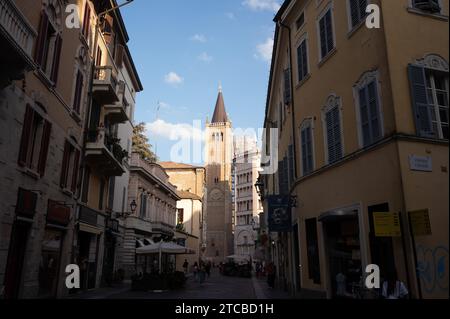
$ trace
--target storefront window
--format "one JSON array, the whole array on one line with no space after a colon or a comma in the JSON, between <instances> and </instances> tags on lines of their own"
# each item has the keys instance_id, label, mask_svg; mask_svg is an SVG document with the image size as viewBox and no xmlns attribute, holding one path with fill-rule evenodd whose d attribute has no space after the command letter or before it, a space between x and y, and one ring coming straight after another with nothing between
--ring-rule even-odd
<instances>
[{"instance_id":1,"label":"storefront window","mask_svg":"<svg viewBox=\"0 0 450 319\"><path fill-rule=\"evenodd\" d=\"M42 297L52 297L56 295L59 268L62 243L62 237L63 235L61 231L46 229L42 245L42 250L39 274L39 295Z\"/></svg>"}]
</instances>

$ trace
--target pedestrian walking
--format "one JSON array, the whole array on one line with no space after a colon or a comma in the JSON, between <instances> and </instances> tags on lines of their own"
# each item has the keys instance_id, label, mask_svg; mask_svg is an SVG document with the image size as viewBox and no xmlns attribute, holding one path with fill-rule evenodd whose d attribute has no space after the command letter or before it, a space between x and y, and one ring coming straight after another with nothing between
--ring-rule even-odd
<instances>
[{"instance_id":1,"label":"pedestrian walking","mask_svg":"<svg viewBox=\"0 0 450 319\"><path fill-rule=\"evenodd\" d=\"M189 263L188 262L186 258L183 264L183 268L186 275L188 272Z\"/></svg>"},{"instance_id":2,"label":"pedestrian walking","mask_svg":"<svg viewBox=\"0 0 450 319\"><path fill-rule=\"evenodd\" d=\"M275 286L276 268L272 261L270 262L267 267L267 281L270 288L274 288Z\"/></svg>"},{"instance_id":3,"label":"pedestrian walking","mask_svg":"<svg viewBox=\"0 0 450 319\"><path fill-rule=\"evenodd\" d=\"M198 273L199 280L200 284L204 284L202 283L204 282L206 278L206 275L205 264L202 262L201 261Z\"/></svg>"},{"instance_id":4,"label":"pedestrian walking","mask_svg":"<svg viewBox=\"0 0 450 319\"><path fill-rule=\"evenodd\" d=\"M195 261L193 269L194 275L194 280L197 281L198 281L198 275L199 269L197 261L196 263Z\"/></svg>"}]
</instances>

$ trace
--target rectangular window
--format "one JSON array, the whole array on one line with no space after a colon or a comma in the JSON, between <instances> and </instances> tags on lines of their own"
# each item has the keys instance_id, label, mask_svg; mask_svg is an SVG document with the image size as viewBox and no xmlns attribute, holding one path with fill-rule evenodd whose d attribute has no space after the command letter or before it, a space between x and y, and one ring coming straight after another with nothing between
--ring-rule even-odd
<instances>
[{"instance_id":1,"label":"rectangular window","mask_svg":"<svg viewBox=\"0 0 450 319\"><path fill-rule=\"evenodd\" d=\"M321 283L320 265L319 254L318 239L317 226L317 222L315 218L305 220L306 232L307 251L308 261L308 272L309 278L313 280L316 285Z\"/></svg>"},{"instance_id":2,"label":"rectangular window","mask_svg":"<svg viewBox=\"0 0 450 319\"><path fill-rule=\"evenodd\" d=\"M328 153L328 163L333 163L337 161L342 158L342 146L341 133L340 112L338 107L334 107L333 109L329 110L326 114L326 133Z\"/></svg>"},{"instance_id":3,"label":"rectangular window","mask_svg":"<svg viewBox=\"0 0 450 319\"><path fill-rule=\"evenodd\" d=\"M40 114L33 110L31 106L27 105L24 119L21 142L19 152L19 158L18 162L20 166L28 168L38 173L42 177L45 173L46 163L47 159L52 126L50 122L46 121Z\"/></svg>"},{"instance_id":4,"label":"rectangular window","mask_svg":"<svg viewBox=\"0 0 450 319\"><path fill-rule=\"evenodd\" d=\"M409 76L410 80L413 110L415 118L417 134L422 137L445 139L449 139L449 80L448 73L431 70L419 66L409 65Z\"/></svg>"},{"instance_id":5,"label":"rectangular window","mask_svg":"<svg viewBox=\"0 0 450 319\"><path fill-rule=\"evenodd\" d=\"M90 26L91 10L89 5L89 1L86 1L85 9L84 14L83 27L82 32L86 40L88 40L90 31Z\"/></svg>"},{"instance_id":6,"label":"rectangular window","mask_svg":"<svg viewBox=\"0 0 450 319\"><path fill-rule=\"evenodd\" d=\"M312 129L309 125L301 131L302 158L303 174L304 175L306 175L312 172L314 168L313 165L313 148L312 133Z\"/></svg>"},{"instance_id":7,"label":"rectangular window","mask_svg":"<svg viewBox=\"0 0 450 319\"><path fill-rule=\"evenodd\" d=\"M303 79L305 79L309 72L308 68L307 47L307 43L306 39L302 41L302 42L297 49L297 53L298 73L298 77L300 83Z\"/></svg>"},{"instance_id":8,"label":"rectangular window","mask_svg":"<svg viewBox=\"0 0 450 319\"><path fill-rule=\"evenodd\" d=\"M147 195L141 194L141 199L140 214L140 218L144 218L146 217L147 209Z\"/></svg>"},{"instance_id":9,"label":"rectangular window","mask_svg":"<svg viewBox=\"0 0 450 319\"><path fill-rule=\"evenodd\" d=\"M440 13L441 11L441 6L439 0L412 0L413 7L416 9L432 13Z\"/></svg>"},{"instance_id":10,"label":"rectangular window","mask_svg":"<svg viewBox=\"0 0 450 319\"><path fill-rule=\"evenodd\" d=\"M65 190L69 190L73 193L76 193L77 187L77 182L79 170L80 151L73 146L70 142L66 141L65 144L63 156L61 176L60 186Z\"/></svg>"},{"instance_id":11,"label":"rectangular window","mask_svg":"<svg viewBox=\"0 0 450 319\"><path fill-rule=\"evenodd\" d=\"M364 21L367 15L366 11L367 5L367 0L349 0L350 13L351 19L351 25L352 29L359 25L362 21Z\"/></svg>"},{"instance_id":12,"label":"rectangular window","mask_svg":"<svg viewBox=\"0 0 450 319\"><path fill-rule=\"evenodd\" d=\"M284 103L285 105L289 105L291 102L291 83L290 79L291 75L290 68L284 70Z\"/></svg>"},{"instance_id":13,"label":"rectangular window","mask_svg":"<svg viewBox=\"0 0 450 319\"><path fill-rule=\"evenodd\" d=\"M378 96L377 82L374 80L367 85L359 89L359 101L360 115L361 127L363 146L366 147L378 141L382 136L381 117Z\"/></svg>"},{"instance_id":14,"label":"rectangular window","mask_svg":"<svg viewBox=\"0 0 450 319\"><path fill-rule=\"evenodd\" d=\"M73 106L73 110L78 114L80 114L81 103L82 99L82 95L84 79L82 72L79 69L77 72L75 90L74 95Z\"/></svg>"},{"instance_id":15,"label":"rectangular window","mask_svg":"<svg viewBox=\"0 0 450 319\"><path fill-rule=\"evenodd\" d=\"M84 203L88 203L89 192L90 176L90 171L89 167L86 167L84 172L83 183L82 193L81 200Z\"/></svg>"},{"instance_id":16,"label":"rectangular window","mask_svg":"<svg viewBox=\"0 0 450 319\"><path fill-rule=\"evenodd\" d=\"M325 58L334 48L335 44L334 43L334 39L332 21L332 14L331 9L329 9L319 21L320 39L321 59Z\"/></svg>"},{"instance_id":17,"label":"rectangular window","mask_svg":"<svg viewBox=\"0 0 450 319\"><path fill-rule=\"evenodd\" d=\"M180 225L184 223L184 209L178 209L177 212L177 224Z\"/></svg>"},{"instance_id":18,"label":"rectangular window","mask_svg":"<svg viewBox=\"0 0 450 319\"><path fill-rule=\"evenodd\" d=\"M49 19L46 13L42 10L39 28L38 37L36 43L34 59L41 69L49 78L53 83L57 82L59 67L60 57L62 46L62 39L60 34L56 32Z\"/></svg>"},{"instance_id":19,"label":"rectangular window","mask_svg":"<svg viewBox=\"0 0 450 319\"><path fill-rule=\"evenodd\" d=\"M304 24L305 22L305 16L304 12L303 12L296 21L296 27L298 31Z\"/></svg>"},{"instance_id":20,"label":"rectangular window","mask_svg":"<svg viewBox=\"0 0 450 319\"><path fill-rule=\"evenodd\" d=\"M103 178L100 182L99 197L98 209L101 210L103 210L104 204L104 200L105 184L106 184L104 179Z\"/></svg>"}]
</instances>

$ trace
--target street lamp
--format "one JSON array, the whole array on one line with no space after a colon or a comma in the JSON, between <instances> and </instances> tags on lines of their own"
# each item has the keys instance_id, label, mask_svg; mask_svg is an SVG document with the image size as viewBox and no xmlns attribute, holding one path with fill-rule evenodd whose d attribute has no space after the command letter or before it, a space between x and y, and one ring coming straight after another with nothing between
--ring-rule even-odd
<instances>
[{"instance_id":1,"label":"street lamp","mask_svg":"<svg viewBox=\"0 0 450 319\"><path fill-rule=\"evenodd\" d=\"M130 204L131 212L128 212L116 213L116 217L119 218L124 219L131 215L135 215L133 214L135 213L137 208L137 204L135 200L133 200Z\"/></svg>"}]
</instances>

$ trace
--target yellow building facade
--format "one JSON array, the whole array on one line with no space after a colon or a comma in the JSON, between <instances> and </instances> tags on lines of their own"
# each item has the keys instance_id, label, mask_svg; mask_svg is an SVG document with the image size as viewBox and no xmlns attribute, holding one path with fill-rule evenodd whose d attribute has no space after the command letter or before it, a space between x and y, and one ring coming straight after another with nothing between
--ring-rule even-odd
<instances>
[{"instance_id":1,"label":"yellow building facade","mask_svg":"<svg viewBox=\"0 0 450 319\"><path fill-rule=\"evenodd\" d=\"M278 194L296 196L298 204L292 210L292 233L272 234L274 240L273 258L278 264L279 285L295 293L310 290L328 298L341 297L356 298L367 265L376 264L380 267L382 280L394 272L407 286L413 298L448 298L448 9L448 1L430 1L431 6L419 5L412 1L362 1L324 1L286 1L275 18L277 24L267 105L265 127L278 129L279 138L278 153L279 172L265 177L265 195ZM369 29L366 25L365 7L374 3L380 10L380 28Z\"/></svg>"}]
</instances>

